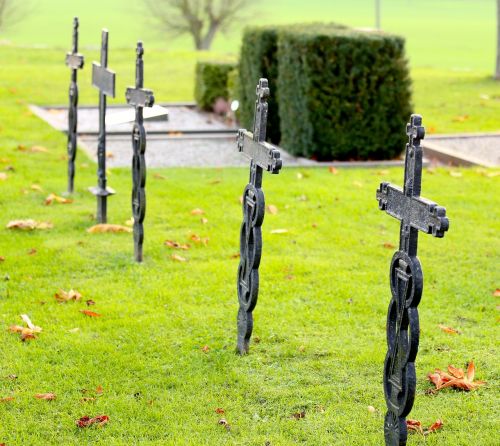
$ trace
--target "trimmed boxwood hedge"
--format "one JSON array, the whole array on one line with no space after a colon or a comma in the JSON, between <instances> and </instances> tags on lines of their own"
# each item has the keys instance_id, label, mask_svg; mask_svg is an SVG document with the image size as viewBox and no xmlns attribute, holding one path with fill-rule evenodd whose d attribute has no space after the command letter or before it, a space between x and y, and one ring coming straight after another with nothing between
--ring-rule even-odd
<instances>
[{"instance_id":1,"label":"trimmed boxwood hedge","mask_svg":"<svg viewBox=\"0 0 500 446\"><path fill-rule=\"evenodd\" d=\"M254 109L256 98L256 87L260 78L268 78L271 95L268 102L268 126L267 139L276 144L280 142L280 132L277 89L278 68L277 57L277 50L278 28L274 26L266 27L248 27L244 31L239 64L240 88L240 101L239 116L242 126L249 130L253 129Z\"/></svg>"},{"instance_id":2,"label":"trimmed boxwood hedge","mask_svg":"<svg viewBox=\"0 0 500 446\"><path fill-rule=\"evenodd\" d=\"M405 125L411 113L411 85L404 49L404 39L383 33L348 29L307 26L280 29L278 41L278 77L279 113L282 138L280 145L293 154L322 160L371 159L390 159L400 154L405 144Z\"/></svg>"},{"instance_id":3,"label":"trimmed boxwood hedge","mask_svg":"<svg viewBox=\"0 0 500 446\"><path fill-rule=\"evenodd\" d=\"M218 98L229 99L227 87L228 74L236 68L236 64L217 62L198 62L196 66L195 93L195 99L199 107L204 110L211 111L215 103Z\"/></svg>"}]
</instances>

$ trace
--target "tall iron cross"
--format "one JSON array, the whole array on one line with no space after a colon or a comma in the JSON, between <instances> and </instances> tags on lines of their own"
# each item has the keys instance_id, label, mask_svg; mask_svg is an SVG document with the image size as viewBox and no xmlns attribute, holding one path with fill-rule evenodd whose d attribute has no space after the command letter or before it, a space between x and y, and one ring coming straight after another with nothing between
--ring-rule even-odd
<instances>
[{"instance_id":1,"label":"tall iron cross","mask_svg":"<svg viewBox=\"0 0 500 446\"><path fill-rule=\"evenodd\" d=\"M74 188L75 162L77 147L77 121L78 99L78 93L77 76L78 70L83 68L84 64L84 56L78 52L79 20L76 16L73 22L73 39L72 52L68 52L66 56L66 64L71 70L71 80L69 90L68 128L68 140L67 144L68 164L68 194L73 193Z\"/></svg>"},{"instance_id":2,"label":"tall iron cross","mask_svg":"<svg viewBox=\"0 0 500 446\"><path fill-rule=\"evenodd\" d=\"M146 203L145 189L146 175L145 150L146 150L146 133L143 123L144 119L143 114L143 107L152 107L154 104L154 98L152 90L143 89L144 83L144 64L143 57L144 51L142 41L137 43L136 55L136 86L127 88L126 93L126 97L127 103L135 107L136 115L135 121L132 132L132 145L133 149L132 172L133 185L132 196L132 209L134 221L134 248L135 260L142 263L143 257L143 247L144 233L143 222L145 217Z\"/></svg>"},{"instance_id":3,"label":"tall iron cross","mask_svg":"<svg viewBox=\"0 0 500 446\"><path fill-rule=\"evenodd\" d=\"M423 278L421 265L417 256L418 236L419 231L441 238L449 228L449 222L444 208L420 196L421 190L422 166L423 152L420 143L425 134L421 116L413 114L407 128L408 141L406 148L404 189L383 182L376 194L380 209L401 221L399 250L394 254L390 269L390 281L392 296L388 311L387 330L388 349L384 366L384 390L387 407L384 429L386 446L406 445L407 437L406 417L410 412L414 402L416 383L415 361L419 344L419 319L417 307L421 299L423 288Z\"/></svg>"},{"instance_id":4,"label":"tall iron cross","mask_svg":"<svg viewBox=\"0 0 500 446\"><path fill-rule=\"evenodd\" d=\"M107 197L115 193L111 188L107 188L106 169L106 129L105 120L106 116L107 96L115 97L115 88L116 74L107 68L108 58L108 32L105 28L102 32L101 58L100 63L93 62L92 81L92 85L99 90L99 128L97 158L98 158L98 168L97 172L98 180L98 185L89 189L97 198L97 219L98 223L106 223L107 219Z\"/></svg>"},{"instance_id":5,"label":"tall iron cross","mask_svg":"<svg viewBox=\"0 0 500 446\"><path fill-rule=\"evenodd\" d=\"M270 94L267 79L260 79L256 89L257 100L255 104L254 123L253 133L240 129L238 135L238 150L250 159L250 180L244 191L243 198L243 221L240 234L240 261L238 271L237 287L239 303L237 322L238 333L237 352L241 354L248 353L250 340L253 328L253 311L257 302L259 286L259 268L262 250L262 241L261 226L263 222L265 211L265 202L262 188L262 179L264 170L277 175L282 167L279 148L265 142L268 111L267 99Z\"/></svg>"}]
</instances>

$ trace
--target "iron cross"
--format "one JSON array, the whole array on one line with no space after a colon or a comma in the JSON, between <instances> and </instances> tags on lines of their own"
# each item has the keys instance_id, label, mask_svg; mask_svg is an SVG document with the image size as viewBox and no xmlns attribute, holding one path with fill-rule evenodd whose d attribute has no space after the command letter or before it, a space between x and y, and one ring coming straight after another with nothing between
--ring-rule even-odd
<instances>
[{"instance_id":1,"label":"iron cross","mask_svg":"<svg viewBox=\"0 0 500 446\"><path fill-rule=\"evenodd\" d=\"M387 328L388 349L384 366L384 391L388 410L386 414L384 428L386 445L391 446L406 445L407 437L406 416L410 413L414 401L416 384L415 363L419 342L419 325L418 306L423 292L423 276L420 262L417 256L418 238L418 231L441 238L449 228L449 222L444 208L420 196L421 186L423 153L420 143L425 134L421 116L413 114L406 130L409 140L406 147L404 189L383 182L376 194L380 209L401 221L399 250L394 254L390 269L390 280L392 296L388 311Z\"/></svg>"},{"instance_id":2,"label":"iron cross","mask_svg":"<svg viewBox=\"0 0 500 446\"><path fill-rule=\"evenodd\" d=\"M106 131L105 120L106 114L107 96L115 97L115 86L116 74L112 71L107 69L108 57L108 32L105 28L102 32L101 63L93 62L92 83L99 91L99 130L97 155L98 159L98 168L97 172L98 180L98 185L89 189L97 198L97 219L98 223L106 223L107 219L107 197L115 193L111 188L107 188L106 169Z\"/></svg>"},{"instance_id":3,"label":"iron cross","mask_svg":"<svg viewBox=\"0 0 500 446\"><path fill-rule=\"evenodd\" d=\"M74 188L75 162L77 147L77 122L78 100L78 93L77 76L78 70L83 68L84 64L84 56L78 52L79 20L76 16L73 22L73 39L72 52L68 52L66 56L66 64L71 70L71 80L69 90L68 126L68 140L67 144L68 164L68 194L73 193Z\"/></svg>"},{"instance_id":4,"label":"iron cross","mask_svg":"<svg viewBox=\"0 0 500 446\"><path fill-rule=\"evenodd\" d=\"M145 153L146 147L146 133L143 123L144 119L143 114L143 107L152 107L154 104L154 98L152 90L143 89L144 83L144 64L143 57L144 51L142 41L137 43L136 55L136 86L127 88L126 93L126 97L127 103L135 107L136 117L132 132L132 145L133 149L132 172L133 185L132 196L132 209L134 221L134 246L135 260L142 263L143 257L143 247L144 233L143 222L145 217L146 203L145 191L146 173Z\"/></svg>"},{"instance_id":5,"label":"iron cross","mask_svg":"<svg viewBox=\"0 0 500 446\"><path fill-rule=\"evenodd\" d=\"M253 328L253 311L257 303L259 284L259 270L262 248L262 241L261 226L264 220L265 208L264 194L261 188L262 184L263 171L265 170L273 174L278 174L282 166L279 148L265 142L266 134L268 107L267 99L270 94L267 79L260 79L256 91L257 99L255 104L254 123L253 133L243 129L238 132L238 150L250 159L250 181L244 190L243 199L243 221L240 234L240 262L238 270L237 291L238 291L239 307L237 322L238 333L237 352L242 355L248 353L250 340Z\"/></svg>"}]
</instances>

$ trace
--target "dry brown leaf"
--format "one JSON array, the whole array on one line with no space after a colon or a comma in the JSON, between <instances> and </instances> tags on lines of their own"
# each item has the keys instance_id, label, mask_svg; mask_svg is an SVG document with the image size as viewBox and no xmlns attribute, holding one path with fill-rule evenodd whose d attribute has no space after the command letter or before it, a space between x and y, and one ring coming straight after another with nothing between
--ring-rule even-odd
<instances>
[{"instance_id":1,"label":"dry brown leaf","mask_svg":"<svg viewBox=\"0 0 500 446\"><path fill-rule=\"evenodd\" d=\"M48 151L48 149L44 147L39 145L34 145L36 146L32 146L30 150L33 153L47 153Z\"/></svg>"},{"instance_id":2,"label":"dry brown leaf","mask_svg":"<svg viewBox=\"0 0 500 446\"><path fill-rule=\"evenodd\" d=\"M469 119L469 115L460 115L453 118L454 123L455 122L464 122L468 120Z\"/></svg>"},{"instance_id":3,"label":"dry brown leaf","mask_svg":"<svg viewBox=\"0 0 500 446\"><path fill-rule=\"evenodd\" d=\"M492 293L494 297L500 297L500 289L498 288Z\"/></svg>"},{"instance_id":4,"label":"dry brown leaf","mask_svg":"<svg viewBox=\"0 0 500 446\"><path fill-rule=\"evenodd\" d=\"M5 261L5 257L4 256L0 256L0 262L4 262Z\"/></svg>"},{"instance_id":5,"label":"dry brown leaf","mask_svg":"<svg viewBox=\"0 0 500 446\"><path fill-rule=\"evenodd\" d=\"M99 427L103 426L109 422L109 416L105 415L101 415L92 418L88 416L85 416L76 421L77 426L81 428L88 427L94 424L95 424Z\"/></svg>"},{"instance_id":6,"label":"dry brown leaf","mask_svg":"<svg viewBox=\"0 0 500 446\"><path fill-rule=\"evenodd\" d=\"M100 384L96 389L96 394L100 395L101 394L103 393L103 388Z\"/></svg>"},{"instance_id":7,"label":"dry brown leaf","mask_svg":"<svg viewBox=\"0 0 500 446\"><path fill-rule=\"evenodd\" d=\"M0 181L4 181L7 180L8 176L6 173L2 172L0 172Z\"/></svg>"},{"instance_id":8,"label":"dry brown leaf","mask_svg":"<svg viewBox=\"0 0 500 446\"><path fill-rule=\"evenodd\" d=\"M232 254L230 258L233 259L239 259L241 255L239 254L241 253L234 253L236 254Z\"/></svg>"},{"instance_id":9,"label":"dry brown leaf","mask_svg":"<svg viewBox=\"0 0 500 446\"><path fill-rule=\"evenodd\" d=\"M205 213L205 211L201 209L197 208L196 208L191 211L191 215L204 215Z\"/></svg>"},{"instance_id":10,"label":"dry brown leaf","mask_svg":"<svg viewBox=\"0 0 500 446\"><path fill-rule=\"evenodd\" d=\"M203 238L195 234L191 234L190 238L193 242L198 244L202 244L205 246L207 246L209 241L209 238L207 237L203 237Z\"/></svg>"},{"instance_id":11,"label":"dry brown leaf","mask_svg":"<svg viewBox=\"0 0 500 446\"><path fill-rule=\"evenodd\" d=\"M209 345L206 345L201 348L201 349L204 353L208 353L210 349L208 346Z\"/></svg>"},{"instance_id":12,"label":"dry brown leaf","mask_svg":"<svg viewBox=\"0 0 500 446\"><path fill-rule=\"evenodd\" d=\"M155 173L153 176L154 179L166 180L168 178L158 173Z\"/></svg>"},{"instance_id":13,"label":"dry brown leaf","mask_svg":"<svg viewBox=\"0 0 500 446\"><path fill-rule=\"evenodd\" d=\"M38 399L51 401L56 399L56 395L53 393L42 393L38 394L35 394L34 397Z\"/></svg>"},{"instance_id":14,"label":"dry brown leaf","mask_svg":"<svg viewBox=\"0 0 500 446\"><path fill-rule=\"evenodd\" d=\"M42 328L35 326L27 315L24 314L20 316L27 326L27 327L20 326L18 325L14 325L10 326L8 330L13 333L19 333L21 336L21 340L24 341L31 339L36 339L36 334L41 332Z\"/></svg>"},{"instance_id":15,"label":"dry brown leaf","mask_svg":"<svg viewBox=\"0 0 500 446\"><path fill-rule=\"evenodd\" d=\"M53 193L46 197L44 204L46 205L50 205L55 202L62 204L69 204L73 202L73 200L71 199L59 196Z\"/></svg>"},{"instance_id":16,"label":"dry brown leaf","mask_svg":"<svg viewBox=\"0 0 500 446\"><path fill-rule=\"evenodd\" d=\"M332 166L331 165L328 169L328 171L332 174L337 175L338 173L338 169L336 167Z\"/></svg>"},{"instance_id":17,"label":"dry brown leaf","mask_svg":"<svg viewBox=\"0 0 500 446\"><path fill-rule=\"evenodd\" d=\"M437 326L443 331L446 333L451 334L460 334L462 333L458 330L451 327L440 324Z\"/></svg>"},{"instance_id":18,"label":"dry brown leaf","mask_svg":"<svg viewBox=\"0 0 500 446\"><path fill-rule=\"evenodd\" d=\"M383 245L384 248L390 249L394 249L395 247L396 246L392 243L388 242L384 242Z\"/></svg>"},{"instance_id":19,"label":"dry brown leaf","mask_svg":"<svg viewBox=\"0 0 500 446\"><path fill-rule=\"evenodd\" d=\"M52 223L48 222L38 222L31 219L26 220L14 220L9 222L6 226L9 229L32 230L39 229L49 229L53 227Z\"/></svg>"},{"instance_id":20,"label":"dry brown leaf","mask_svg":"<svg viewBox=\"0 0 500 446\"><path fill-rule=\"evenodd\" d=\"M190 249L190 245L188 244L181 244L175 241L169 240L167 240L163 243L168 247L174 249L188 250Z\"/></svg>"},{"instance_id":21,"label":"dry brown leaf","mask_svg":"<svg viewBox=\"0 0 500 446\"><path fill-rule=\"evenodd\" d=\"M54 295L55 299L60 302L67 302L72 300L77 301L79 301L82 297L81 293L77 291L72 289L67 292L61 289Z\"/></svg>"},{"instance_id":22,"label":"dry brown leaf","mask_svg":"<svg viewBox=\"0 0 500 446\"><path fill-rule=\"evenodd\" d=\"M275 229L270 231L271 234L284 234L289 232L288 229Z\"/></svg>"},{"instance_id":23,"label":"dry brown leaf","mask_svg":"<svg viewBox=\"0 0 500 446\"><path fill-rule=\"evenodd\" d=\"M487 383L484 381L474 381L475 371L474 363L471 361L468 365L466 375L463 369L456 368L449 364L447 373L437 368L434 373L429 373L427 377L435 386L435 390L436 392L442 389L449 387L467 391L473 390Z\"/></svg>"},{"instance_id":24,"label":"dry brown leaf","mask_svg":"<svg viewBox=\"0 0 500 446\"><path fill-rule=\"evenodd\" d=\"M203 224L207 224L208 223L208 219L206 218L201 218L200 222Z\"/></svg>"},{"instance_id":25,"label":"dry brown leaf","mask_svg":"<svg viewBox=\"0 0 500 446\"><path fill-rule=\"evenodd\" d=\"M221 408L216 408L215 411L218 414L225 414L225 410Z\"/></svg>"},{"instance_id":26,"label":"dry brown leaf","mask_svg":"<svg viewBox=\"0 0 500 446\"><path fill-rule=\"evenodd\" d=\"M270 204L272 205L268 205L267 208L268 213L274 215L278 214L278 208L274 205Z\"/></svg>"},{"instance_id":27,"label":"dry brown leaf","mask_svg":"<svg viewBox=\"0 0 500 446\"><path fill-rule=\"evenodd\" d=\"M298 419L296 420L305 418L306 414L305 410L300 412L297 412L293 414L292 413L292 418L296 419Z\"/></svg>"},{"instance_id":28,"label":"dry brown leaf","mask_svg":"<svg viewBox=\"0 0 500 446\"><path fill-rule=\"evenodd\" d=\"M425 429L422 427L422 423L418 420L408 419L406 423L407 423L407 427L409 431L413 431L425 436L426 435L433 433L442 428L443 424L442 420L439 419L429 427L430 428Z\"/></svg>"},{"instance_id":29,"label":"dry brown leaf","mask_svg":"<svg viewBox=\"0 0 500 446\"><path fill-rule=\"evenodd\" d=\"M0 398L0 403L9 402L13 401L15 398L11 396L10 397L6 397Z\"/></svg>"},{"instance_id":30,"label":"dry brown leaf","mask_svg":"<svg viewBox=\"0 0 500 446\"><path fill-rule=\"evenodd\" d=\"M132 229L128 227L120 225L112 224L97 224L87 229L87 232L92 233L131 233Z\"/></svg>"},{"instance_id":31,"label":"dry brown leaf","mask_svg":"<svg viewBox=\"0 0 500 446\"><path fill-rule=\"evenodd\" d=\"M219 179L215 179L211 181L208 183L211 185L213 185L219 184L223 181Z\"/></svg>"},{"instance_id":32,"label":"dry brown leaf","mask_svg":"<svg viewBox=\"0 0 500 446\"><path fill-rule=\"evenodd\" d=\"M88 299L86 302L87 306L90 306L95 305L95 301L91 300L93 299Z\"/></svg>"},{"instance_id":33,"label":"dry brown leaf","mask_svg":"<svg viewBox=\"0 0 500 446\"><path fill-rule=\"evenodd\" d=\"M37 249L35 248L31 248L28 252L27 254L31 256L37 254Z\"/></svg>"},{"instance_id":34,"label":"dry brown leaf","mask_svg":"<svg viewBox=\"0 0 500 446\"><path fill-rule=\"evenodd\" d=\"M97 317L102 317L102 315L98 313L88 310L78 310L85 315L90 317L94 317L99 318Z\"/></svg>"},{"instance_id":35,"label":"dry brown leaf","mask_svg":"<svg viewBox=\"0 0 500 446\"><path fill-rule=\"evenodd\" d=\"M183 257L176 254L172 254L171 257L172 260L179 262L186 262L187 260L187 259Z\"/></svg>"}]
</instances>

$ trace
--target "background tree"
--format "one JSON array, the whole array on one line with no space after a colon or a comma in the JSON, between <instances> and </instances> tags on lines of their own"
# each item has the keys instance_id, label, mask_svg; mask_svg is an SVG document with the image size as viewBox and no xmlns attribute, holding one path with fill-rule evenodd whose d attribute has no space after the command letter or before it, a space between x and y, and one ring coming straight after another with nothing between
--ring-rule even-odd
<instances>
[{"instance_id":1,"label":"background tree","mask_svg":"<svg viewBox=\"0 0 500 446\"><path fill-rule=\"evenodd\" d=\"M495 79L500 80L500 0L497 0L497 49L496 64Z\"/></svg>"},{"instance_id":2,"label":"background tree","mask_svg":"<svg viewBox=\"0 0 500 446\"><path fill-rule=\"evenodd\" d=\"M22 0L22 2L19 0L0 0L0 31L2 31L13 24L17 22L26 16L29 11L29 7L30 0Z\"/></svg>"},{"instance_id":3,"label":"background tree","mask_svg":"<svg viewBox=\"0 0 500 446\"><path fill-rule=\"evenodd\" d=\"M238 21L242 19L241 13L251 4L256 2L249 0L144 0L156 19L166 31L175 36L186 34L190 34L193 39L196 50L209 50L214 38L218 32L227 30Z\"/></svg>"}]
</instances>

